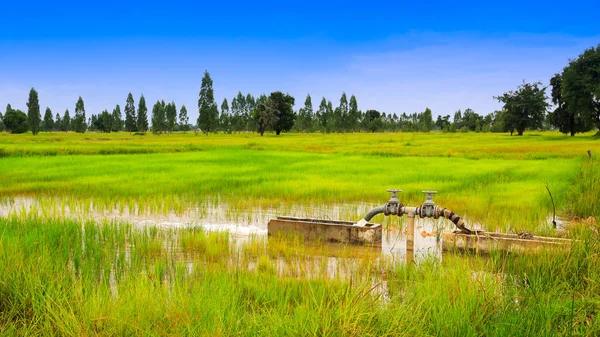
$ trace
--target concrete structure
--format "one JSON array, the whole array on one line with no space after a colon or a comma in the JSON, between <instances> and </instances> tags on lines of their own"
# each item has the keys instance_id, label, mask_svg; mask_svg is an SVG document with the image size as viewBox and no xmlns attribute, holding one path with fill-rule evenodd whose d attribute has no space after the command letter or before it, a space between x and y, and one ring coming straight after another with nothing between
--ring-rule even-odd
<instances>
[{"instance_id":1,"label":"concrete structure","mask_svg":"<svg viewBox=\"0 0 600 337\"><path fill-rule=\"evenodd\" d=\"M551 248L568 249L572 243L570 239L546 237L534 236L530 234L524 235L483 232L475 232L471 234L448 232L442 233L442 247L443 251L470 251L480 253L488 253L496 251L505 251L515 253L535 252L541 249L551 247Z\"/></svg>"},{"instance_id":2,"label":"concrete structure","mask_svg":"<svg viewBox=\"0 0 600 337\"><path fill-rule=\"evenodd\" d=\"M381 242L382 236L382 228L380 224L373 224L369 223L364 226L354 226L354 222L327 220L320 220L304 218L286 217L278 217L268 222L268 235L299 235L308 240L318 240L332 242L337 242L359 244L372 244Z\"/></svg>"}]
</instances>

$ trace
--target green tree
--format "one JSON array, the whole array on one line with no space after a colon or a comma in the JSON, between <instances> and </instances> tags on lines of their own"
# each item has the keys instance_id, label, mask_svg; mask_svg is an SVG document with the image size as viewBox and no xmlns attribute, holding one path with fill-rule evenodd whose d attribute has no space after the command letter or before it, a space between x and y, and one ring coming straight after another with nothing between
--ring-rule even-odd
<instances>
[{"instance_id":1,"label":"green tree","mask_svg":"<svg viewBox=\"0 0 600 337\"><path fill-rule=\"evenodd\" d=\"M209 132L214 131L217 126L218 120L218 112L214 98L213 82L208 71L205 71L202 81L198 102L199 116L197 122L198 126L208 135Z\"/></svg>"},{"instance_id":2,"label":"green tree","mask_svg":"<svg viewBox=\"0 0 600 337\"><path fill-rule=\"evenodd\" d=\"M365 114L365 122L366 130L369 131L374 132L379 131L383 128L383 123L380 112L376 110L367 110Z\"/></svg>"},{"instance_id":3,"label":"green tree","mask_svg":"<svg viewBox=\"0 0 600 337\"><path fill-rule=\"evenodd\" d=\"M267 107L277 118L273 128L278 136L283 131L289 131L294 125L295 113L294 115L293 106L295 102L294 98L288 94L284 94L280 91L276 91L271 93L268 99Z\"/></svg>"},{"instance_id":4,"label":"green tree","mask_svg":"<svg viewBox=\"0 0 600 337\"><path fill-rule=\"evenodd\" d=\"M75 132L79 133L83 133L86 131L87 127L86 122L84 102L81 96L80 95L76 104L75 113L73 120L73 128Z\"/></svg>"},{"instance_id":5,"label":"green tree","mask_svg":"<svg viewBox=\"0 0 600 337\"><path fill-rule=\"evenodd\" d=\"M71 125L72 125L69 111L70 110L66 109L62 121L61 127L61 131L63 131L67 132L71 130Z\"/></svg>"},{"instance_id":6,"label":"green tree","mask_svg":"<svg viewBox=\"0 0 600 337\"><path fill-rule=\"evenodd\" d=\"M149 130L148 129L148 125L147 108L145 99L143 95L142 93L138 105L138 114L136 119L137 123L137 131L143 133L144 133Z\"/></svg>"},{"instance_id":7,"label":"green tree","mask_svg":"<svg viewBox=\"0 0 600 337\"><path fill-rule=\"evenodd\" d=\"M100 131L104 133L110 133L113 128L113 115L106 110L103 110L98 116L92 115L90 123L95 129Z\"/></svg>"},{"instance_id":8,"label":"green tree","mask_svg":"<svg viewBox=\"0 0 600 337\"><path fill-rule=\"evenodd\" d=\"M586 126L590 124L595 125L600 131L600 44L596 48L592 47L586 50L576 59L571 61L568 66L564 68L562 75L562 82L561 99L565 102L567 111L566 114L573 114L575 119L574 123ZM573 128L577 130L578 126Z\"/></svg>"},{"instance_id":9,"label":"green tree","mask_svg":"<svg viewBox=\"0 0 600 337\"><path fill-rule=\"evenodd\" d=\"M326 111L325 115L327 120L327 132L334 132L336 131L337 123L334 109L331 101L328 101L326 107Z\"/></svg>"},{"instance_id":10,"label":"green tree","mask_svg":"<svg viewBox=\"0 0 600 337\"><path fill-rule=\"evenodd\" d=\"M6 128L3 121L4 117L2 113L0 113L0 132L2 132L6 130Z\"/></svg>"},{"instance_id":11,"label":"green tree","mask_svg":"<svg viewBox=\"0 0 600 337\"><path fill-rule=\"evenodd\" d=\"M427 107L426 110L417 116L418 120L418 127L419 131L426 132L428 132L432 130L434 124L431 110Z\"/></svg>"},{"instance_id":12,"label":"green tree","mask_svg":"<svg viewBox=\"0 0 600 337\"><path fill-rule=\"evenodd\" d=\"M349 113L348 102L347 97L345 92L343 92L341 97L340 100L338 118L339 118L338 123L338 131L340 131L344 132L350 130Z\"/></svg>"},{"instance_id":13,"label":"green tree","mask_svg":"<svg viewBox=\"0 0 600 337\"><path fill-rule=\"evenodd\" d=\"M112 113L112 131L114 132L118 132L122 130L123 124L122 116L120 106L121 105L117 104Z\"/></svg>"},{"instance_id":14,"label":"green tree","mask_svg":"<svg viewBox=\"0 0 600 337\"><path fill-rule=\"evenodd\" d=\"M27 117L29 128L32 132L33 135L37 135L40 130L41 118L39 102L38 95L37 91L32 87L29 94L29 98L27 104L28 110Z\"/></svg>"},{"instance_id":15,"label":"green tree","mask_svg":"<svg viewBox=\"0 0 600 337\"><path fill-rule=\"evenodd\" d=\"M350 131L354 132L358 131L358 124L360 117L361 113L358 109L357 101L355 95L352 95L350 99L348 117L348 126Z\"/></svg>"},{"instance_id":16,"label":"green tree","mask_svg":"<svg viewBox=\"0 0 600 337\"><path fill-rule=\"evenodd\" d=\"M48 132L48 131L52 131L54 128L54 124L53 115L50 108L48 106L45 111L44 119L42 125L42 130Z\"/></svg>"},{"instance_id":17,"label":"green tree","mask_svg":"<svg viewBox=\"0 0 600 337\"><path fill-rule=\"evenodd\" d=\"M549 118L552 125L558 128L560 132L573 136L579 132L585 132L591 130L592 124L590 119L585 117L580 110L570 109L568 104L562 96L562 84L563 80L561 74L555 74L555 76L551 78L550 83L552 87L551 94L552 102L556 108L549 114Z\"/></svg>"},{"instance_id":18,"label":"green tree","mask_svg":"<svg viewBox=\"0 0 600 337\"><path fill-rule=\"evenodd\" d=\"M165 122L166 118L165 111L165 106L160 102L162 101L157 101L154 105L152 111L151 119L152 125L152 133L159 134L165 131L166 127Z\"/></svg>"},{"instance_id":19,"label":"green tree","mask_svg":"<svg viewBox=\"0 0 600 337\"><path fill-rule=\"evenodd\" d=\"M171 133L175 130L175 128L177 117L177 111L175 102L171 102L165 107L166 123L166 127L168 132Z\"/></svg>"},{"instance_id":20,"label":"green tree","mask_svg":"<svg viewBox=\"0 0 600 337\"><path fill-rule=\"evenodd\" d=\"M509 91L500 96L494 97L500 102L505 104L503 108L505 112L504 121L505 125L512 134L515 129L520 137L526 129L541 128L548 105L546 101L547 97L545 93L546 88L542 86L541 82L525 83L519 85L516 91Z\"/></svg>"},{"instance_id":21,"label":"green tree","mask_svg":"<svg viewBox=\"0 0 600 337\"><path fill-rule=\"evenodd\" d=\"M252 112L252 117L257 125L257 129L262 137L264 133L268 128L273 128L276 124L278 120L277 114L277 106L274 105L276 102L267 99L265 95L261 95L255 105L255 107Z\"/></svg>"},{"instance_id":22,"label":"green tree","mask_svg":"<svg viewBox=\"0 0 600 337\"><path fill-rule=\"evenodd\" d=\"M181 131L187 132L189 129L189 118L187 113L187 109L185 105L182 105L179 115L179 127Z\"/></svg>"},{"instance_id":23,"label":"green tree","mask_svg":"<svg viewBox=\"0 0 600 337\"><path fill-rule=\"evenodd\" d=\"M59 114L60 113L56 113L54 126L54 130L57 131L61 131L62 125L62 120Z\"/></svg>"},{"instance_id":24,"label":"green tree","mask_svg":"<svg viewBox=\"0 0 600 337\"><path fill-rule=\"evenodd\" d=\"M227 99L228 98L224 98L222 103L221 106L221 113L219 119L219 123L221 131L229 133L231 133L231 120L229 112L229 107Z\"/></svg>"},{"instance_id":25,"label":"green tree","mask_svg":"<svg viewBox=\"0 0 600 337\"><path fill-rule=\"evenodd\" d=\"M3 122L5 126L10 133L17 134L23 133L27 131L28 127L27 115L20 110L15 110L11 108L10 110L6 111L3 118Z\"/></svg>"},{"instance_id":26,"label":"green tree","mask_svg":"<svg viewBox=\"0 0 600 337\"><path fill-rule=\"evenodd\" d=\"M312 131L313 121L313 110L312 99L309 93L306 98L304 103L304 107L300 109L298 114L298 118L296 122L298 130L302 132L308 132Z\"/></svg>"},{"instance_id":27,"label":"green tree","mask_svg":"<svg viewBox=\"0 0 600 337\"><path fill-rule=\"evenodd\" d=\"M130 132L134 132L138 130L137 116L136 115L134 98L130 92L127 97L125 108L125 127L126 131Z\"/></svg>"},{"instance_id":28,"label":"green tree","mask_svg":"<svg viewBox=\"0 0 600 337\"><path fill-rule=\"evenodd\" d=\"M318 109L315 116L317 120L318 127L323 133L327 131L327 124L328 120L327 111L327 102L325 97L323 97L321 101Z\"/></svg>"}]
</instances>

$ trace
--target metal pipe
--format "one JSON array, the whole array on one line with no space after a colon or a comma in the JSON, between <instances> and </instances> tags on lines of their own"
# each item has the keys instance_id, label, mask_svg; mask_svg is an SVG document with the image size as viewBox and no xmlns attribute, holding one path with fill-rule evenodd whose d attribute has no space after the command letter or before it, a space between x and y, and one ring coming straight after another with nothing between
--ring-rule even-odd
<instances>
[{"instance_id":1,"label":"metal pipe","mask_svg":"<svg viewBox=\"0 0 600 337\"><path fill-rule=\"evenodd\" d=\"M384 213L386 209L386 205L382 206L376 207L370 210L360 221L355 224L358 226L364 226L376 215Z\"/></svg>"},{"instance_id":2,"label":"metal pipe","mask_svg":"<svg viewBox=\"0 0 600 337\"><path fill-rule=\"evenodd\" d=\"M417 208L413 207L403 207L403 211L407 216L408 219L407 224L407 232L406 245L407 253L414 250L414 229L416 212Z\"/></svg>"},{"instance_id":3,"label":"metal pipe","mask_svg":"<svg viewBox=\"0 0 600 337\"><path fill-rule=\"evenodd\" d=\"M473 231L465 227L465 224L463 219L462 219L453 212L452 211L445 208L440 208L438 205L437 208L436 213L445 218L453 222L461 231L462 232L467 234L471 234L474 232Z\"/></svg>"}]
</instances>

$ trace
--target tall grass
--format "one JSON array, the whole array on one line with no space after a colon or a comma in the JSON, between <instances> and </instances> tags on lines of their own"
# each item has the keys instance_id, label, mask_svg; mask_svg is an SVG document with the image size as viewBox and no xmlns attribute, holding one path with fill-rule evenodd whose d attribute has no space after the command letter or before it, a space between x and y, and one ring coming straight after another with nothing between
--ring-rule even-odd
<instances>
[{"instance_id":1,"label":"tall grass","mask_svg":"<svg viewBox=\"0 0 600 337\"><path fill-rule=\"evenodd\" d=\"M377 258L342 254L338 263L351 265L351 273L333 273L319 268L318 264L329 260L327 248L321 245L307 245L299 239L276 239L267 243L256 238L241 246L233 244L227 233L206 233L195 229L163 230L155 228L137 228L121 223L103 224L25 217L0 218L0 334L9 336L48 335L101 335L163 336L168 335L240 335L425 336L500 336L513 335L558 336L562 335L595 336L599 334L600 244L597 225L574 228L570 233L577 240L570 251L544 251L534 255L514 256L498 253L485 257L466 255L445 255L442 262L431 259L415 265L379 263Z\"/></svg>"}]
</instances>

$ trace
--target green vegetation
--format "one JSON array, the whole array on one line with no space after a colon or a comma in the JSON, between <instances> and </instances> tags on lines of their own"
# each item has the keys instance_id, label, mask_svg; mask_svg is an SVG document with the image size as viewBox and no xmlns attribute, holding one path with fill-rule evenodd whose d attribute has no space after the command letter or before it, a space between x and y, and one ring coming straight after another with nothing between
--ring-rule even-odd
<instances>
[{"instance_id":1,"label":"green vegetation","mask_svg":"<svg viewBox=\"0 0 600 337\"><path fill-rule=\"evenodd\" d=\"M40 133L36 136L0 133L0 195L5 200L19 196L34 196L47 211L34 209L0 218L0 334L10 336L47 335L153 336L176 335L213 335L488 336L524 335L547 336L595 336L600 334L600 228L594 217L600 217L600 163L587 157L586 150L599 154L598 140L590 136L571 138L554 132L534 133L521 137L486 133L314 134L257 135L249 134L203 136L190 133L131 135L120 133ZM330 207L342 204L381 204L387 200L386 187L400 187L404 204L419 205L423 200L422 189L439 189L436 202L492 229L557 234L548 224L552 206L544 185L548 182L560 214L577 218L561 235L576 239L572 248L518 256L496 253L486 256L444 254L442 263L434 257L409 265L368 249L303 242L298 238L251 237L241 241L225 232L206 232L197 228L164 229L119 223L80 222L63 218L65 206L113 210L128 207L151 213L182 210L208 203L236 205L232 213L257 211L266 206L284 212L296 205Z\"/></svg>"}]
</instances>

